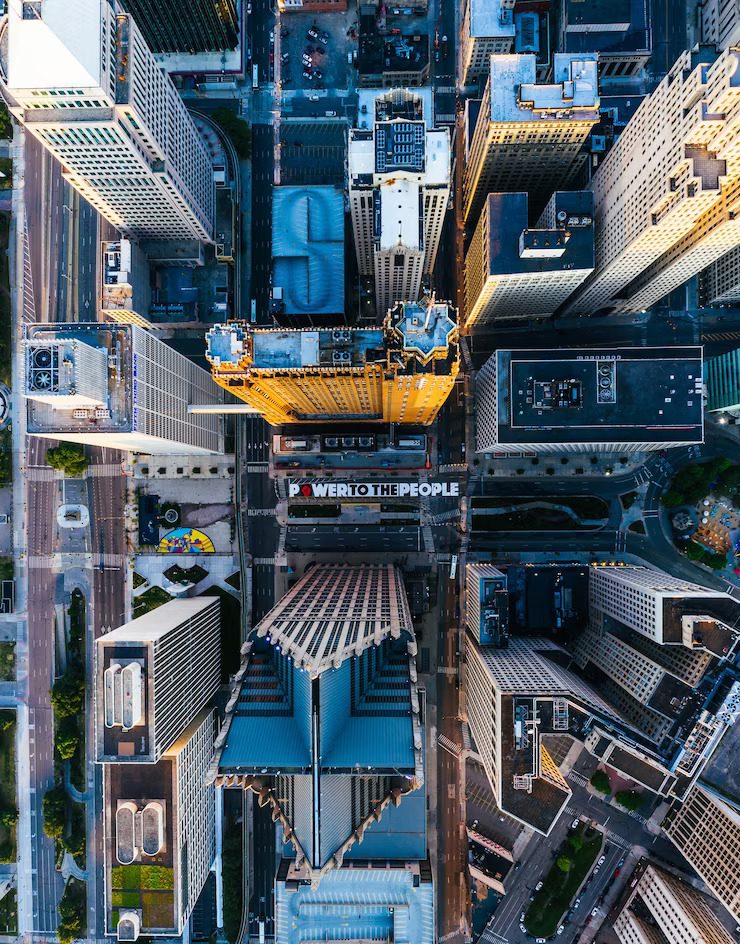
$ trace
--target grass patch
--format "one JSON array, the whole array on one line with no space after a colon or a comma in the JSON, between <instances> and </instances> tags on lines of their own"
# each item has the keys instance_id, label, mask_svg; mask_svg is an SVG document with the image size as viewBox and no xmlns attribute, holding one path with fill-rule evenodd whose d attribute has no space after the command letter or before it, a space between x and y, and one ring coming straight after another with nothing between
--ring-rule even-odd
<instances>
[{"instance_id":1,"label":"grass patch","mask_svg":"<svg viewBox=\"0 0 740 944\"><path fill-rule=\"evenodd\" d=\"M9 238L10 216L9 212L0 212L0 380L12 389L11 374L11 355L12 349L11 326L9 266L7 253Z\"/></svg>"},{"instance_id":2,"label":"grass patch","mask_svg":"<svg viewBox=\"0 0 740 944\"><path fill-rule=\"evenodd\" d=\"M138 908L140 905L140 893L131 891L113 891L111 895L111 901L112 907L123 908Z\"/></svg>"},{"instance_id":3,"label":"grass patch","mask_svg":"<svg viewBox=\"0 0 740 944\"><path fill-rule=\"evenodd\" d=\"M15 642L11 641L0 642L0 681L11 681L15 680L16 674L16 669Z\"/></svg>"},{"instance_id":4,"label":"grass patch","mask_svg":"<svg viewBox=\"0 0 740 944\"><path fill-rule=\"evenodd\" d=\"M15 736L16 730L16 716L14 711L4 709L0 714L0 813L6 821L0 823L0 862L14 862L17 857L15 817L17 817L16 770Z\"/></svg>"},{"instance_id":5,"label":"grass patch","mask_svg":"<svg viewBox=\"0 0 740 944\"><path fill-rule=\"evenodd\" d=\"M12 481L12 435L10 426L0 431L0 485L10 484ZM0 328L0 335L2 332L2 328Z\"/></svg>"},{"instance_id":6,"label":"grass patch","mask_svg":"<svg viewBox=\"0 0 740 944\"><path fill-rule=\"evenodd\" d=\"M0 138L7 140L12 140L13 134L13 130L12 121L9 113L7 107L4 102L0 101Z\"/></svg>"},{"instance_id":7,"label":"grass patch","mask_svg":"<svg viewBox=\"0 0 740 944\"><path fill-rule=\"evenodd\" d=\"M168 928L173 926L174 920L174 896L172 892L164 892L148 891L141 894L142 920L142 926L148 928Z\"/></svg>"},{"instance_id":8,"label":"grass patch","mask_svg":"<svg viewBox=\"0 0 740 944\"><path fill-rule=\"evenodd\" d=\"M133 588L136 589L141 586L147 582L145 578L136 572L133 572Z\"/></svg>"},{"instance_id":9,"label":"grass patch","mask_svg":"<svg viewBox=\"0 0 740 944\"><path fill-rule=\"evenodd\" d=\"M145 614L172 600L172 597L166 591L159 587L154 586L134 599L134 610L133 614L135 618Z\"/></svg>"},{"instance_id":10,"label":"grass patch","mask_svg":"<svg viewBox=\"0 0 740 944\"><path fill-rule=\"evenodd\" d=\"M111 885L113 890L127 891L156 890L172 890L174 886L174 873L172 868L158 865L151 865L131 864L133 865L118 866L111 868Z\"/></svg>"},{"instance_id":11,"label":"grass patch","mask_svg":"<svg viewBox=\"0 0 740 944\"><path fill-rule=\"evenodd\" d=\"M13 558L6 556L2 556L0 559L0 579L8 580L14 578L14 563Z\"/></svg>"},{"instance_id":12,"label":"grass patch","mask_svg":"<svg viewBox=\"0 0 740 944\"><path fill-rule=\"evenodd\" d=\"M586 829L582 822L572 835L577 836L582 843L578 849L567 839L560 848L558 857L543 881L543 887L536 895L525 915L524 924L527 931L534 936L547 938L554 935L563 916L568 909L573 898L598 856L602 845L602 835L595 831ZM569 867L567 872L563 871L560 861L567 858Z\"/></svg>"},{"instance_id":13,"label":"grass patch","mask_svg":"<svg viewBox=\"0 0 740 944\"><path fill-rule=\"evenodd\" d=\"M15 936L18 932L17 921L17 900L16 889L11 888L0 902L0 934L11 935Z\"/></svg>"}]
</instances>

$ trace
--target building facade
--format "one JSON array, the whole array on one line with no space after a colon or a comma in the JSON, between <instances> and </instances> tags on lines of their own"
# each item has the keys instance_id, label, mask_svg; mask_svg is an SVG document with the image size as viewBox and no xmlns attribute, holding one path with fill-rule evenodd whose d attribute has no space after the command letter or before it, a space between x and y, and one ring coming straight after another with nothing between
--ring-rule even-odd
<instances>
[{"instance_id":1,"label":"building facade","mask_svg":"<svg viewBox=\"0 0 740 944\"><path fill-rule=\"evenodd\" d=\"M599 451L604 452L635 452L703 442L703 402L702 349L698 347L678 347L671 349L611 349L496 351L478 373L475 382L477 451L494 453L515 450L548 453Z\"/></svg>"},{"instance_id":2,"label":"building facade","mask_svg":"<svg viewBox=\"0 0 740 944\"><path fill-rule=\"evenodd\" d=\"M740 2L736 0L703 0L699 4L699 13L701 36L701 42L724 49L737 45L740 40Z\"/></svg>"},{"instance_id":3,"label":"building facade","mask_svg":"<svg viewBox=\"0 0 740 944\"><path fill-rule=\"evenodd\" d=\"M734 350L710 359L706 363L705 372L707 395L707 410L711 413L719 412L740 415L740 348Z\"/></svg>"},{"instance_id":4,"label":"building facade","mask_svg":"<svg viewBox=\"0 0 740 944\"><path fill-rule=\"evenodd\" d=\"M539 217L556 188L567 188L585 166L584 142L599 118L598 57L596 52L579 56L560 54L554 55L554 81L549 84L536 84L536 55L491 55L489 75L472 137L463 182L463 212L468 225L474 226L487 195L493 192L528 192L530 217L534 221Z\"/></svg>"},{"instance_id":5,"label":"building facade","mask_svg":"<svg viewBox=\"0 0 740 944\"><path fill-rule=\"evenodd\" d=\"M220 682L220 604L217 597L198 597L173 601L97 638L95 652L95 687L96 699L95 732L97 762L156 764L183 730L214 695Z\"/></svg>"},{"instance_id":6,"label":"building facade","mask_svg":"<svg viewBox=\"0 0 740 944\"><path fill-rule=\"evenodd\" d=\"M9 3L4 80L14 116L63 166L65 179L115 228L136 238L187 239L210 242L213 238L215 202L213 171L207 148L170 79L154 59L136 23L115 0L76 0L72 9L66 0L49 0L31 4L16 0Z\"/></svg>"},{"instance_id":7,"label":"building facade","mask_svg":"<svg viewBox=\"0 0 740 944\"><path fill-rule=\"evenodd\" d=\"M589 191L564 192L559 190L551 198L541 217L532 229L528 224L528 198L526 193L494 193L487 196L465 259L465 327L490 324L498 320L552 315L594 269L593 199Z\"/></svg>"},{"instance_id":8,"label":"building facade","mask_svg":"<svg viewBox=\"0 0 740 944\"><path fill-rule=\"evenodd\" d=\"M428 424L433 421L452 389L459 370L459 344L456 312L447 305L424 299L420 302L397 305L387 316L382 328L299 330L253 329L249 324L236 322L214 326L207 335L207 356L216 383L251 406L271 424L331 422L345 420Z\"/></svg>"},{"instance_id":9,"label":"building facade","mask_svg":"<svg viewBox=\"0 0 740 944\"><path fill-rule=\"evenodd\" d=\"M433 272L451 187L451 159L449 130L433 128L431 97L402 88L360 97L367 116L359 128L351 129L348 152L349 202L359 270L362 276L374 275L377 311L381 317L397 302L418 300L424 278Z\"/></svg>"},{"instance_id":10,"label":"building facade","mask_svg":"<svg viewBox=\"0 0 740 944\"><path fill-rule=\"evenodd\" d=\"M26 365L24 395L27 407L27 428L30 435L152 454L208 455L224 453L224 416L190 413L187 407L196 404L216 406L223 403L224 396L207 372L135 323L80 323L28 325L24 345Z\"/></svg>"},{"instance_id":11,"label":"building facade","mask_svg":"<svg viewBox=\"0 0 740 944\"><path fill-rule=\"evenodd\" d=\"M591 315L600 311L642 311L720 258L740 242L740 230L735 211L740 187L740 140L735 132L740 110L740 87L734 82L740 51L732 49L718 53L714 47L700 47L683 53L652 94L646 97L597 171L590 185L593 191L596 223L596 269L565 308L568 314ZM654 152L649 160L644 159L644 141L654 141ZM666 123L665 115L678 115L676 122Z\"/></svg>"},{"instance_id":12,"label":"building facade","mask_svg":"<svg viewBox=\"0 0 740 944\"><path fill-rule=\"evenodd\" d=\"M700 290L702 301L705 305L737 305L740 301L740 247L736 247L723 255L702 273L700 281Z\"/></svg>"},{"instance_id":13,"label":"building facade","mask_svg":"<svg viewBox=\"0 0 740 944\"><path fill-rule=\"evenodd\" d=\"M459 75L463 85L470 85L488 74L491 54L509 54L512 50L516 33L514 18L514 0L496 0L490 3L483 0L466 0L464 5L459 44Z\"/></svg>"},{"instance_id":14,"label":"building facade","mask_svg":"<svg viewBox=\"0 0 740 944\"><path fill-rule=\"evenodd\" d=\"M736 920L740 923L740 812L736 804L724 800L698 785L694 785L690 789L683 802L674 805L663 824L663 829L668 837Z\"/></svg>"},{"instance_id":15,"label":"building facade","mask_svg":"<svg viewBox=\"0 0 740 944\"><path fill-rule=\"evenodd\" d=\"M124 0L125 7L137 23L150 50L155 53L197 53L213 51L232 50L238 45L239 31L238 0L189 0L186 9L176 0Z\"/></svg>"},{"instance_id":16,"label":"building facade","mask_svg":"<svg viewBox=\"0 0 740 944\"><path fill-rule=\"evenodd\" d=\"M509 600L506 575L492 564L468 563L466 567L466 602L465 619L468 630L481 645L494 645L504 649L508 644L509 636Z\"/></svg>"}]
</instances>

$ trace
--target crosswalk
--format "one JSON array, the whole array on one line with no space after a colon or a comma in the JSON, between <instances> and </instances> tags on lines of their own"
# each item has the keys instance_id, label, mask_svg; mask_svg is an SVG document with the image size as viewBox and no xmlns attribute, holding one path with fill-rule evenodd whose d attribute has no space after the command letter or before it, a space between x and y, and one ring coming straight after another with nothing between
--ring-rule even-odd
<instances>
[{"instance_id":1,"label":"crosswalk","mask_svg":"<svg viewBox=\"0 0 740 944\"><path fill-rule=\"evenodd\" d=\"M727 340L735 340L740 339L740 331L725 331L721 332L705 333L701 335L701 342Z\"/></svg>"},{"instance_id":2,"label":"crosswalk","mask_svg":"<svg viewBox=\"0 0 740 944\"><path fill-rule=\"evenodd\" d=\"M277 512L276 508L253 508L249 507L246 514L250 517L255 516L269 516L274 517Z\"/></svg>"},{"instance_id":3,"label":"crosswalk","mask_svg":"<svg viewBox=\"0 0 740 944\"><path fill-rule=\"evenodd\" d=\"M450 739L445 734L440 734L438 737L438 744L449 753L456 757L460 756L462 748Z\"/></svg>"},{"instance_id":4,"label":"crosswalk","mask_svg":"<svg viewBox=\"0 0 740 944\"><path fill-rule=\"evenodd\" d=\"M576 771L572 770L566 774L566 779L572 780L581 786L586 787L588 783L588 779Z\"/></svg>"}]
</instances>

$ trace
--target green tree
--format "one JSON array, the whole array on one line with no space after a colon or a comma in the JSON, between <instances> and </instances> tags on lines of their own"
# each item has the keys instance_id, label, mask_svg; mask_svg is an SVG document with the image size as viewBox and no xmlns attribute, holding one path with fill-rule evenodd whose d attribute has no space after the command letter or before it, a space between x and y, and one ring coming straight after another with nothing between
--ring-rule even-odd
<instances>
[{"instance_id":1,"label":"green tree","mask_svg":"<svg viewBox=\"0 0 740 944\"><path fill-rule=\"evenodd\" d=\"M61 944L68 944L77 939L84 937L86 924L85 920L86 898L84 887L78 887L79 883L70 880L65 888L64 893L58 904L58 910L60 917L60 922L57 929L57 936Z\"/></svg>"},{"instance_id":2,"label":"green tree","mask_svg":"<svg viewBox=\"0 0 740 944\"><path fill-rule=\"evenodd\" d=\"M65 790L62 785L57 785L44 795L42 805L44 824L44 830L51 839L61 839L63 835L65 826L66 804L67 800Z\"/></svg>"},{"instance_id":3,"label":"green tree","mask_svg":"<svg viewBox=\"0 0 740 944\"><path fill-rule=\"evenodd\" d=\"M15 712L8 710L0 711L0 732L3 732L12 728L15 723Z\"/></svg>"},{"instance_id":4,"label":"green tree","mask_svg":"<svg viewBox=\"0 0 740 944\"><path fill-rule=\"evenodd\" d=\"M62 716L57 724L55 734L55 746L59 755L62 760L71 760L80 743L80 733L76 716Z\"/></svg>"},{"instance_id":5,"label":"green tree","mask_svg":"<svg viewBox=\"0 0 740 944\"><path fill-rule=\"evenodd\" d=\"M234 112L227 108L217 108L211 113L211 117L222 129L232 142L240 160L250 159L251 153L251 127Z\"/></svg>"},{"instance_id":6,"label":"green tree","mask_svg":"<svg viewBox=\"0 0 740 944\"><path fill-rule=\"evenodd\" d=\"M11 139L13 134L12 124L8 110L4 103L0 103L0 138Z\"/></svg>"},{"instance_id":7,"label":"green tree","mask_svg":"<svg viewBox=\"0 0 740 944\"><path fill-rule=\"evenodd\" d=\"M64 838L63 841L64 848L74 856L80 856L84 855L86 846L86 839L84 830L71 830L70 836Z\"/></svg>"},{"instance_id":8,"label":"green tree","mask_svg":"<svg viewBox=\"0 0 740 944\"><path fill-rule=\"evenodd\" d=\"M82 447L73 443L62 443L57 447L53 447L47 450L46 461L52 468L63 471L66 476L81 476L87 468L89 461Z\"/></svg>"},{"instance_id":9,"label":"green tree","mask_svg":"<svg viewBox=\"0 0 740 944\"><path fill-rule=\"evenodd\" d=\"M8 829L13 827L17 824L18 816L18 811L14 808L5 808L0 813L0 823Z\"/></svg>"},{"instance_id":10,"label":"green tree","mask_svg":"<svg viewBox=\"0 0 740 944\"><path fill-rule=\"evenodd\" d=\"M82 713L84 709L85 689L84 679L74 670L68 669L62 677L55 682L51 692L51 703L57 718L71 717Z\"/></svg>"},{"instance_id":11,"label":"green tree","mask_svg":"<svg viewBox=\"0 0 740 944\"><path fill-rule=\"evenodd\" d=\"M643 801L642 794L638 791L618 791L615 795L615 799L618 804L631 811L635 811L641 808Z\"/></svg>"},{"instance_id":12,"label":"green tree","mask_svg":"<svg viewBox=\"0 0 740 944\"><path fill-rule=\"evenodd\" d=\"M580 850L583 846L584 842L582 835L578 833L574 833L569 837L568 842L572 849L576 852Z\"/></svg>"},{"instance_id":13,"label":"green tree","mask_svg":"<svg viewBox=\"0 0 740 944\"><path fill-rule=\"evenodd\" d=\"M591 785L598 791L602 793L607 794L611 792L611 787L608 775L603 770L597 769L593 774L590 780Z\"/></svg>"},{"instance_id":14,"label":"green tree","mask_svg":"<svg viewBox=\"0 0 740 944\"><path fill-rule=\"evenodd\" d=\"M558 869L567 875L570 871L572 865L572 861L569 856L565 855L560 855L556 860L556 865Z\"/></svg>"}]
</instances>

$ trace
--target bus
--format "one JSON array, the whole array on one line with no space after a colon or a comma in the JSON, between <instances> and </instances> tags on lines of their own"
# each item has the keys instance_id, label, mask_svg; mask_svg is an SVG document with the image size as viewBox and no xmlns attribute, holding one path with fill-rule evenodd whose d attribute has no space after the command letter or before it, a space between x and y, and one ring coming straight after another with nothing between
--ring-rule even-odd
<instances>
[{"instance_id":1,"label":"bus","mask_svg":"<svg viewBox=\"0 0 740 944\"><path fill-rule=\"evenodd\" d=\"M250 318L252 323L256 323L256 299L252 297L251 301L251 305Z\"/></svg>"},{"instance_id":2,"label":"bus","mask_svg":"<svg viewBox=\"0 0 740 944\"><path fill-rule=\"evenodd\" d=\"M453 554L451 558L450 573L450 580L454 580L456 576L458 561L458 555Z\"/></svg>"},{"instance_id":3,"label":"bus","mask_svg":"<svg viewBox=\"0 0 740 944\"><path fill-rule=\"evenodd\" d=\"M259 86L259 69L257 64L254 64L252 68L252 79L253 89L257 89Z\"/></svg>"}]
</instances>

